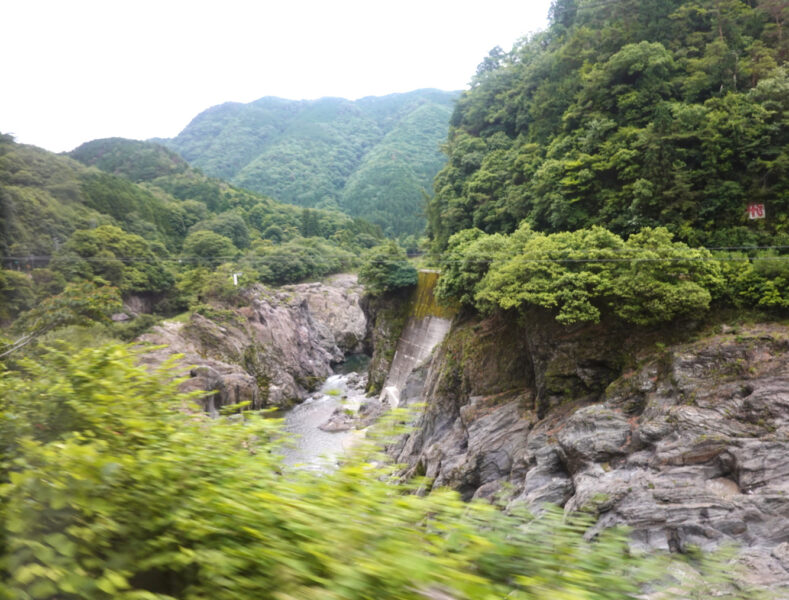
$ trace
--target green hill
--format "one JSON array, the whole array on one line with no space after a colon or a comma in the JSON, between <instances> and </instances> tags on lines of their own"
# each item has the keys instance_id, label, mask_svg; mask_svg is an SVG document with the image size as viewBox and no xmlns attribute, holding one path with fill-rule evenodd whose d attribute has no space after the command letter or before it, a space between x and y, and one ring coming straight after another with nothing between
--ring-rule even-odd
<instances>
[{"instance_id":1,"label":"green hill","mask_svg":"<svg viewBox=\"0 0 789 600\"><path fill-rule=\"evenodd\" d=\"M379 225L391 234L420 234L424 227L424 191L431 188L433 176L446 161L439 147L446 138L450 113L458 93L433 90L418 90L410 93L365 98L355 101L333 98L305 101L293 101L267 97L248 104L228 103L208 109L199 115L174 139L160 141L212 176L222 177L238 186L269 195L277 200L306 207L337 208L353 216L359 216Z\"/></svg>"},{"instance_id":2,"label":"green hill","mask_svg":"<svg viewBox=\"0 0 789 600\"><path fill-rule=\"evenodd\" d=\"M384 240L380 227L337 211L302 208L273 201L267 197L232 186L192 168L177 154L157 144L115 138L87 142L66 156L15 143L10 136L0 135L0 303L0 322L8 322L23 311L64 290L68 283L112 284L122 296L141 295L149 297L156 311L167 313L182 310L211 295L232 293L231 272L244 272L244 284L259 281L273 285L294 282L352 268L366 249Z\"/></svg>"},{"instance_id":3,"label":"green hill","mask_svg":"<svg viewBox=\"0 0 789 600\"><path fill-rule=\"evenodd\" d=\"M789 81L787 74L789 38L784 31L789 13L786 2L725 0L608 1L560 0L554 4L549 30L521 42L509 53L494 51L480 66L469 91L463 93L453 114L448 144L449 161L436 180L434 198L429 208L431 234L442 249L451 233L475 226L488 233L513 231L524 219L537 231L558 232L599 225L626 236L644 227L665 225L682 241L716 246L786 244L789 195ZM746 210L749 203L765 204L767 219L750 222Z\"/></svg>"},{"instance_id":4,"label":"green hill","mask_svg":"<svg viewBox=\"0 0 789 600\"><path fill-rule=\"evenodd\" d=\"M16 144L7 135L0 138L0 248L4 255L25 256L50 255L64 243L75 230L90 228L105 224L117 225L132 233L143 234L151 240L174 245L177 237L170 215L173 203L126 179L105 173L97 169L88 169L82 164L66 156L56 155L36 147Z\"/></svg>"}]
</instances>

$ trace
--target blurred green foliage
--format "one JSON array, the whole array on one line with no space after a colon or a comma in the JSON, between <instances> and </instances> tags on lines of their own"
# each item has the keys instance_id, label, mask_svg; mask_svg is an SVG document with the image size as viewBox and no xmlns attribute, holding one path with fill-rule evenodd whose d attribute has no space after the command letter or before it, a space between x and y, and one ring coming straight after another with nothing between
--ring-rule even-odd
<instances>
[{"instance_id":1,"label":"blurred green foliage","mask_svg":"<svg viewBox=\"0 0 789 600\"><path fill-rule=\"evenodd\" d=\"M277 455L284 440L278 422L245 412L236 421L210 418L191 407L189 397L176 392L177 382L167 370L153 373L136 364L135 356L119 345L77 350L67 347L47 351L35 360L20 360L17 370L3 372L0 381L0 596L11 599L33 598L142 600L193 599L421 599L425 598L555 600L559 598L594 600L635 599L645 581L671 582L664 559L631 555L623 532L604 530L588 541L584 534L591 520L549 511L537 518L501 512L488 503L465 503L454 493L439 489L425 496L412 493L421 482L399 484L392 469L370 462L380 457L365 443L334 473L287 469ZM716 593L708 573L702 574L707 598ZM683 584L677 597L691 597Z\"/></svg>"}]
</instances>

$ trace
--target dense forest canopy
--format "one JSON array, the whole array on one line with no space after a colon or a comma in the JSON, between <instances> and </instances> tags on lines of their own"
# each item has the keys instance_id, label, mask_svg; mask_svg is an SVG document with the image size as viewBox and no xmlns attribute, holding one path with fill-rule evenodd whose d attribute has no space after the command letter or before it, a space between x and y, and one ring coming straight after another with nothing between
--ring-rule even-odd
<instances>
[{"instance_id":1,"label":"dense forest canopy","mask_svg":"<svg viewBox=\"0 0 789 600\"><path fill-rule=\"evenodd\" d=\"M598 225L624 236L646 227L666 226L680 240L695 245L786 245L789 192L789 71L789 38L786 33L789 5L779 0L557 0L553 5L549 30L523 40L507 53L496 49L480 64L470 89L462 94L453 113L446 150L450 160L435 180L435 195L428 206L429 229L437 250L444 249L451 234L473 226L488 233L513 232L524 218L536 231L557 232ZM767 219L749 222L746 210L749 202L765 205Z\"/></svg>"},{"instance_id":2,"label":"dense forest canopy","mask_svg":"<svg viewBox=\"0 0 789 600\"><path fill-rule=\"evenodd\" d=\"M421 234L425 224L423 209L425 190L430 190L433 178L446 160L439 147L446 138L450 115L457 93L426 89L380 97L368 97L353 101L336 98L296 101L267 97L248 104L228 103L208 109L199 115L175 138L161 141L210 175L223 178L241 187L266 194L280 201L313 208L338 208L349 215L361 217L380 226L390 235Z\"/></svg>"}]
</instances>

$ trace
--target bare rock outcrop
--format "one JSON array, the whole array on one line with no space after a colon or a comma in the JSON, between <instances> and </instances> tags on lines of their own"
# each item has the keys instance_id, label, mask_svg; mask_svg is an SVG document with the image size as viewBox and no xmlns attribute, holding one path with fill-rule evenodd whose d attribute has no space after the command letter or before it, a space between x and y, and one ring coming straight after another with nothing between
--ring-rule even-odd
<instances>
[{"instance_id":1,"label":"bare rock outcrop","mask_svg":"<svg viewBox=\"0 0 789 600\"><path fill-rule=\"evenodd\" d=\"M328 282L293 285L275 289L255 285L242 293L242 301L233 306L216 305L192 314L187 322L166 322L140 338L140 342L158 346L142 355L143 362L156 366L175 354L183 355L179 363L185 366L190 377L183 385L183 390L205 390L202 402L207 410L214 411L225 405L249 401L253 407L285 406L303 399L332 372L331 365L342 361L345 353L361 350L366 331L366 319L359 305L361 290L352 274L332 277Z\"/></svg>"},{"instance_id":2,"label":"bare rock outcrop","mask_svg":"<svg viewBox=\"0 0 789 600\"><path fill-rule=\"evenodd\" d=\"M597 515L599 528L623 523L631 527L634 546L679 551L716 548L729 542L741 546L750 582L773 591L777 599L789 596L789 327L778 324L743 326L739 330L702 336L698 341L656 346L645 331L639 348L620 331L565 329L562 336L522 319L519 326L501 315L459 323L433 358L429 369L415 372L409 384L425 404L414 430L390 451L412 472L432 477L435 485L451 485L468 498L499 496L499 501L537 506L546 501ZM585 339L595 334L593 356Z\"/></svg>"}]
</instances>

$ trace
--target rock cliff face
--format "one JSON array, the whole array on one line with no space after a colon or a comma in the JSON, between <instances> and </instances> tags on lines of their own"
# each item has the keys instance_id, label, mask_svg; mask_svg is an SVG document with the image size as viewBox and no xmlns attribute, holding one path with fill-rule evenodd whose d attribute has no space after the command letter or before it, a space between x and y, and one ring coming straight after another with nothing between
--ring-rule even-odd
<instances>
[{"instance_id":1,"label":"rock cliff face","mask_svg":"<svg viewBox=\"0 0 789 600\"><path fill-rule=\"evenodd\" d=\"M751 581L774 590L774 597L789 597L789 494L789 327L777 324L748 326L700 335L688 342L687 323L673 331L624 331L612 325L560 328L546 313L517 318L510 315L459 320L428 366L413 373L406 396L427 402L413 431L390 451L413 473L429 475L436 485L456 487L468 498L505 494L499 501L537 506L545 501L598 515L598 526L630 525L636 546L684 551L697 547L708 549L730 541L742 546ZM679 336L684 328L686 341L663 346L655 340Z\"/></svg>"},{"instance_id":2,"label":"rock cliff face","mask_svg":"<svg viewBox=\"0 0 789 600\"><path fill-rule=\"evenodd\" d=\"M192 315L186 323L166 322L141 338L141 342L164 346L144 354L143 361L153 365L161 363L174 354L184 354L179 364L188 365L190 378L183 385L183 389L207 391L203 400L206 410L213 411L225 405L248 401L255 407L288 405L304 398L331 373L331 364L342 361L345 354L362 350L366 333L366 319L359 305L361 291L354 276L340 275L321 283L298 284L272 290L258 285L243 293L242 301L235 306L217 306Z\"/></svg>"}]
</instances>

